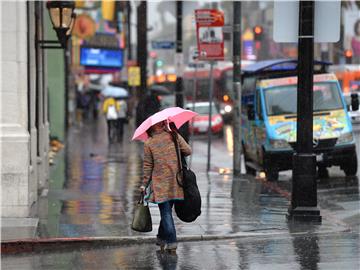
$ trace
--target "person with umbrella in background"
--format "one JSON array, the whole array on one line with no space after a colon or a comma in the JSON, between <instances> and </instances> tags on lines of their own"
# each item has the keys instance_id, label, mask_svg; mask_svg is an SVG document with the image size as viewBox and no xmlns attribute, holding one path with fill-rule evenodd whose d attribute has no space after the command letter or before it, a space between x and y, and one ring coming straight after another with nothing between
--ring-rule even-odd
<instances>
[{"instance_id":1,"label":"person with umbrella in background","mask_svg":"<svg viewBox=\"0 0 360 270\"><path fill-rule=\"evenodd\" d=\"M136 125L137 127L148 117L154 114L155 113L160 111L161 105L157 95L155 93L151 92L147 93L145 97L139 101L139 102L136 109Z\"/></svg>"},{"instance_id":2,"label":"person with umbrella in background","mask_svg":"<svg viewBox=\"0 0 360 270\"><path fill-rule=\"evenodd\" d=\"M113 142L118 135L118 124L119 112L121 108L121 104L116 101L116 99L124 99L128 97L128 93L126 89L119 87L109 85L103 89L101 93L105 98L103 105L103 112L107 120L108 130L108 134L109 142Z\"/></svg>"},{"instance_id":3,"label":"person with umbrella in background","mask_svg":"<svg viewBox=\"0 0 360 270\"><path fill-rule=\"evenodd\" d=\"M126 100L122 99L117 99L116 102L117 103L118 115L117 124L119 140L123 138L124 128L124 124L126 123L127 119L127 114L128 108Z\"/></svg>"},{"instance_id":4,"label":"person with umbrella in background","mask_svg":"<svg viewBox=\"0 0 360 270\"><path fill-rule=\"evenodd\" d=\"M159 245L162 251L167 251L172 254L176 254L177 242L176 231L172 215L172 210L175 200L183 200L184 196L182 188L178 185L176 176L179 170L175 145L173 139L173 135L177 142L180 150L183 155L187 156L191 154L191 148L177 131L179 127L196 115L194 112L177 107L172 107L156 113L145 120L136 130L132 139L145 141L144 146L143 175L143 182L140 188L141 193L148 189L147 196L147 200L158 205L160 211L161 219L156 244ZM174 123L176 128L171 129L169 123Z\"/></svg>"},{"instance_id":5,"label":"person with umbrella in background","mask_svg":"<svg viewBox=\"0 0 360 270\"><path fill-rule=\"evenodd\" d=\"M117 124L119 107L118 106L115 99L112 97L106 97L103 103L103 112L106 118L107 122L108 135L108 139L110 143L114 141L115 140L115 136L117 132Z\"/></svg>"}]
</instances>

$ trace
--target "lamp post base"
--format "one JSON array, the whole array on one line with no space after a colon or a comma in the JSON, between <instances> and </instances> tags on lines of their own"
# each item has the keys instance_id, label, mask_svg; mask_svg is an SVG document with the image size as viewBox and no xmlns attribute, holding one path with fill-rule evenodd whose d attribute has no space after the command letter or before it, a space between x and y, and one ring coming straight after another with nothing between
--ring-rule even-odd
<instances>
[{"instance_id":1,"label":"lamp post base","mask_svg":"<svg viewBox=\"0 0 360 270\"><path fill-rule=\"evenodd\" d=\"M297 207L293 209L289 209L289 210L286 216L289 223L290 222L302 222L321 223L322 221L322 217L320 214L320 210L316 207Z\"/></svg>"}]
</instances>

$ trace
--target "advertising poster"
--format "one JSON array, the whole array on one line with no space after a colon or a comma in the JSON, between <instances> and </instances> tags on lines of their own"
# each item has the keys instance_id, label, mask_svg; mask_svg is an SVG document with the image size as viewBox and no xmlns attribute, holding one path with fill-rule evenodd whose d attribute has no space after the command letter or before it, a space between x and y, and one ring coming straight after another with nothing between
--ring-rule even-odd
<instances>
[{"instance_id":1,"label":"advertising poster","mask_svg":"<svg viewBox=\"0 0 360 270\"><path fill-rule=\"evenodd\" d=\"M200 9L195 11L196 26L197 36L197 40L199 56L199 60L224 60L224 40L223 36L224 16L223 12L215 9Z\"/></svg>"},{"instance_id":2,"label":"advertising poster","mask_svg":"<svg viewBox=\"0 0 360 270\"><path fill-rule=\"evenodd\" d=\"M131 66L129 67L128 68L128 85L131 86L140 86L141 82L140 81L140 67L138 66Z\"/></svg>"},{"instance_id":3,"label":"advertising poster","mask_svg":"<svg viewBox=\"0 0 360 270\"><path fill-rule=\"evenodd\" d=\"M256 60L256 56L254 48L255 44L254 43L254 36L253 31L249 28L247 28L242 36L242 41L243 45L242 54L243 59L250 60Z\"/></svg>"}]
</instances>

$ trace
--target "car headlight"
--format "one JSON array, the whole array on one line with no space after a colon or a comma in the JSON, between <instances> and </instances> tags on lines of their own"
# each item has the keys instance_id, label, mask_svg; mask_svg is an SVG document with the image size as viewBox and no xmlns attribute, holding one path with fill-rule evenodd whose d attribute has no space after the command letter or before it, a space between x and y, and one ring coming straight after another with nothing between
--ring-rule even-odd
<instances>
[{"instance_id":1,"label":"car headlight","mask_svg":"<svg viewBox=\"0 0 360 270\"><path fill-rule=\"evenodd\" d=\"M270 143L272 147L276 149L285 148L290 148L290 147L289 143L285 140L283 139L270 139Z\"/></svg>"},{"instance_id":2,"label":"car headlight","mask_svg":"<svg viewBox=\"0 0 360 270\"><path fill-rule=\"evenodd\" d=\"M348 143L353 141L353 136L352 132L348 132L346 133L342 133L339 137L337 141L337 144L341 144Z\"/></svg>"}]
</instances>

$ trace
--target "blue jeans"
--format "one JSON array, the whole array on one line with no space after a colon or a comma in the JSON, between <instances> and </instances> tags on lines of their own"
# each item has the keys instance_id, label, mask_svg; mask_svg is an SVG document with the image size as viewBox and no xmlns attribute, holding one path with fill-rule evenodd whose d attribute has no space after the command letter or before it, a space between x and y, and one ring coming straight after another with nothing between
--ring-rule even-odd
<instances>
[{"instance_id":1,"label":"blue jeans","mask_svg":"<svg viewBox=\"0 0 360 270\"><path fill-rule=\"evenodd\" d=\"M158 206L160 211L161 219L159 228L157 238L163 241L163 242L167 244L168 248L176 248L176 243L177 241L176 236L176 232L174 223L172 215L172 208L175 202L171 201L166 201L168 202L159 203Z\"/></svg>"}]
</instances>

